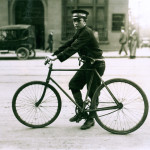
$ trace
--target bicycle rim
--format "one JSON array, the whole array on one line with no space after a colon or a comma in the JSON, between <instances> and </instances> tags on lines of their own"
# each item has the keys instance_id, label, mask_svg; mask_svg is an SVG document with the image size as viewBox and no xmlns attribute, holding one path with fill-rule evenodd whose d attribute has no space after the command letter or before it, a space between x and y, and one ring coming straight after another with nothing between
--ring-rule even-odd
<instances>
[{"instance_id":1,"label":"bicycle rim","mask_svg":"<svg viewBox=\"0 0 150 150\"><path fill-rule=\"evenodd\" d=\"M61 108L61 100L59 95L55 88L50 85L48 85L44 98L41 104L37 107L35 105L36 102L40 99L43 92L45 86L45 82L38 81L34 81L25 84L18 89L15 94L13 98L12 105L12 107L14 114L19 121L23 124L29 127L38 128L44 127L52 123L58 116L60 112Z\"/></svg>"},{"instance_id":2,"label":"bicycle rim","mask_svg":"<svg viewBox=\"0 0 150 150\"><path fill-rule=\"evenodd\" d=\"M110 132L116 134L127 134L132 132L138 129L144 122L147 116L148 112L148 103L147 98L145 94L141 88L136 84L133 82L126 79L122 79L116 78L118 79L112 79L105 82L105 83L109 88L118 101L123 104L123 108L121 109L114 109L102 111L97 111L95 117L96 120L101 127ZM97 96L99 101L97 108L107 107L114 106L116 105L113 99L108 92L104 86L105 85L101 85L97 90L95 93L94 98L95 100Z\"/></svg>"}]
</instances>

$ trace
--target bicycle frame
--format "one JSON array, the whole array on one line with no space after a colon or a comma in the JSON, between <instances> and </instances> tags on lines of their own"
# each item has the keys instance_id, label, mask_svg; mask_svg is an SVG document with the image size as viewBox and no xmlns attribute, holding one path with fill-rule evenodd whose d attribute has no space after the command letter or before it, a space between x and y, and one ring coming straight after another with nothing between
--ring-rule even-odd
<instances>
[{"instance_id":1,"label":"bicycle frame","mask_svg":"<svg viewBox=\"0 0 150 150\"><path fill-rule=\"evenodd\" d=\"M39 105L42 101L46 92L47 85L48 85L51 80L66 96L79 108L81 112L85 111L87 112L100 111L114 109L119 109L121 107L120 104L113 94L107 86L102 78L99 74L96 69L55 69L51 68L53 67L52 61L49 65L49 69L48 74L46 80L46 85L44 89L43 93L40 99L36 104L36 106L40 106ZM114 101L116 104L115 106L105 107L96 109L92 109L84 110L84 107L82 108L78 105L74 99L61 87L51 76L51 72L54 71L80 71L78 70L83 71L92 71L92 74L90 79L89 84L86 95L85 100L87 100L89 94L93 79L94 75L95 72L100 79L102 83L102 85L103 83L105 87L114 100Z\"/></svg>"}]
</instances>

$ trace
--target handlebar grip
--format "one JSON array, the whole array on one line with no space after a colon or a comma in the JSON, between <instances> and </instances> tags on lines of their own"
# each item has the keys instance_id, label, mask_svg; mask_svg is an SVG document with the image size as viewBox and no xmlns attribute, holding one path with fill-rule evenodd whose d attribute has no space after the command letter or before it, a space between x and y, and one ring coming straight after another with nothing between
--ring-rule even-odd
<instances>
[{"instance_id":1,"label":"handlebar grip","mask_svg":"<svg viewBox=\"0 0 150 150\"><path fill-rule=\"evenodd\" d=\"M44 65L46 65L50 62L49 61L47 58L44 63Z\"/></svg>"}]
</instances>

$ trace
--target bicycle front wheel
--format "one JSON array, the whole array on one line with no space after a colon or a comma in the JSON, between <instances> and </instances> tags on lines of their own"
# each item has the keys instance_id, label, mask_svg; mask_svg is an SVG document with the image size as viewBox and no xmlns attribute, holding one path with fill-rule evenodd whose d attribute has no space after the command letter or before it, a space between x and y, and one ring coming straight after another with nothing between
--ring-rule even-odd
<instances>
[{"instance_id":1,"label":"bicycle front wheel","mask_svg":"<svg viewBox=\"0 0 150 150\"><path fill-rule=\"evenodd\" d=\"M47 87L45 95L42 101L39 106L36 106L36 102L40 99L43 93L44 89L46 83L41 81L32 81L21 86L16 92L13 98L12 103L12 107L15 117L23 124L29 127L35 128L39 128L44 127L50 124L55 121L59 114L61 109L61 101L60 97L58 93L54 87L50 85L47 85Z\"/></svg>"},{"instance_id":2,"label":"bicycle front wheel","mask_svg":"<svg viewBox=\"0 0 150 150\"><path fill-rule=\"evenodd\" d=\"M122 79L118 78L116 79L112 79L105 82L105 83L112 93L122 106L122 108L114 109L108 109L112 106L116 106L116 105L112 97L108 91L103 84L96 90L94 97L94 99L98 99L97 109L96 113L95 118L99 125L109 132L116 134L127 134L132 132L138 129L144 122L147 116L148 112L148 101L146 96L142 89L136 84L133 82L126 79ZM102 111L97 111L101 109L104 108ZM110 107L106 109L105 110L106 107Z\"/></svg>"}]
</instances>

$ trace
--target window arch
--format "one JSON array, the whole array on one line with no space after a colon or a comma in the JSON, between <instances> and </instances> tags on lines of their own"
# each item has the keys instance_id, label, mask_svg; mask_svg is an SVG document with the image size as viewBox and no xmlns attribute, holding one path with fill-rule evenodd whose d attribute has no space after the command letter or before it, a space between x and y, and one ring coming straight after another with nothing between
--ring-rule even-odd
<instances>
[{"instance_id":1,"label":"window arch","mask_svg":"<svg viewBox=\"0 0 150 150\"><path fill-rule=\"evenodd\" d=\"M34 26L35 27L36 43L36 48L44 48L44 7L41 0L16 0L15 9L15 24L29 24Z\"/></svg>"},{"instance_id":2,"label":"window arch","mask_svg":"<svg viewBox=\"0 0 150 150\"><path fill-rule=\"evenodd\" d=\"M47 24L48 15L47 12L48 8L47 7L47 0L10 0L8 1L9 3L9 24L19 24L23 23L35 25L35 28L38 32L40 27L40 31L42 31L42 35L41 33L37 33L37 34L41 34L42 36L42 42L38 42L38 40L37 38L37 47L45 48L44 47L47 42L45 40L46 36ZM16 12L16 8L18 4L16 3L23 3L23 2L27 3L28 2L33 4L34 2L34 10L39 6L37 6L38 4L41 9L41 11L37 11L35 10L36 13L37 12L42 12L42 14L40 16L42 15L42 17L37 19L36 21L33 21L37 18L34 18L33 14L33 12L29 12L25 11L22 13L23 9L25 6L18 9L20 10L17 9L18 13ZM29 18L23 18L18 15L22 15L21 14L23 15L23 13L26 13L26 16L29 16ZM33 15L30 18L30 15L28 15L32 13ZM29 5L27 6L31 6L33 5ZM18 12L21 11L21 13ZM27 9L30 10L32 9ZM32 10L34 11L33 8ZM40 18L40 22L39 20Z\"/></svg>"}]
</instances>

